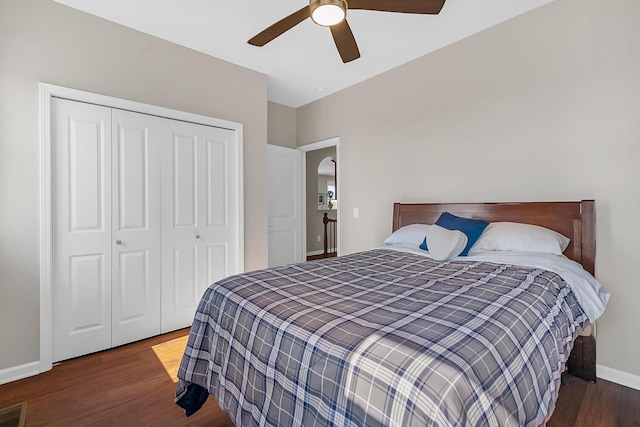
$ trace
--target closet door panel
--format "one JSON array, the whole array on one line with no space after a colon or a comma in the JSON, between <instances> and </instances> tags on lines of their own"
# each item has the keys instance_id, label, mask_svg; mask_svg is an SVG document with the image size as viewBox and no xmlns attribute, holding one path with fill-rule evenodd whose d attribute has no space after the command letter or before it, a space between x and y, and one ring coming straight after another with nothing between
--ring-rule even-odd
<instances>
[{"instance_id":1,"label":"closet door panel","mask_svg":"<svg viewBox=\"0 0 640 427\"><path fill-rule=\"evenodd\" d=\"M228 256L233 251L237 251L238 222L237 218L238 186L235 131L171 120L165 120L171 142L163 154L163 205L163 281L162 328L165 332L188 326L192 323L197 305L208 286L213 282L240 271L237 257ZM185 256L188 250L194 255L193 261ZM193 275L185 273L193 265Z\"/></svg>"},{"instance_id":2,"label":"closet door panel","mask_svg":"<svg viewBox=\"0 0 640 427\"><path fill-rule=\"evenodd\" d=\"M225 226L227 222L227 216L228 204L227 199L228 195L227 188L227 145L225 141L208 138L206 138L206 212L207 226Z\"/></svg>"},{"instance_id":3,"label":"closet door panel","mask_svg":"<svg viewBox=\"0 0 640 427\"><path fill-rule=\"evenodd\" d=\"M53 358L54 362L105 349L111 347L111 213L109 206L111 195L111 112L108 108L59 99L52 101L52 161L52 300Z\"/></svg>"},{"instance_id":4,"label":"closet door panel","mask_svg":"<svg viewBox=\"0 0 640 427\"><path fill-rule=\"evenodd\" d=\"M138 320L148 314L147 304L140 304L141 301L145 302L149 300L149 250L143 250L141 251L120 251L118 259L119 300L114 301L114 307L118 307L119 315L117 319L122 325Z\"/></svg>"},{"instance_id":5,"label":"closet door panel","mask_svg":"<svg viewBox=\"0 0 640 427\"><path fill-rule=\"evenodd\" d=\"M172 298L168 298L172 303L171 310L176 312L193 307L198 301L199 264L198 247L195 245L191 246L183 247L173 249L173 281L174 285Z\"/></svg>"},{"instance_id":6,"label":"closet door panel","mask_svg":"<svg viewBox=\"0 0 640 427\"><path fill-rule=\"evenodd\" d=\"M160 156L162 140L162 120L156 117L113 109L113 199L112 204L113 216L113 262L112 266L113 328L112 336L114 346L160 334L161 253L160 240Z\"/></svg>"},{"instance_id":7,"label":"closet door panel","mask_svg":"<svg viewBox=\"0 0 640 427\"><path fill-rule=\"evenodd\" d=\"M69 328L71 334L81 334L85 332L99 331L105 328L109 329L108 321L109 317L104 307L108 304L109 297L106 293L109 287L105 282L104 267L105 254L87 254L69 256Z\"/></svg>"},{"instance_id":8,"label":"closet door panel","mask_svg":"<svg viewBox=\"0 0 640 427\"><path fill-rule=\"evenodd\" d=\"M206 157L205 168L205 202L201 214L205 221L201 230L203 243L206 247L207 252L203 251L203 263L206 269L201 285L200 294L204 292L209 285L228 276L230 272L238 273L229 256L229 249L235 247L234 227L235 213L234 205L236 196L233 188L228 187L236 181L228 175L233 167L230 146L230 142L226 137L235 137L234 133L227 130L202 126L200 130L205 140Z\"/></svg>"},{"instance_id":9,"label":"closet door panel","mask_svg":"<svg viewBox=\"0 0 640 427\"><path fill-rule=\"evenodd\" d=\"M198 135L188 134L184 131L181 133L175 133L171 135L172 139L172 167L173 173L172 180L173 188L172 203L174 212L173 219L173 227L177 229L182 228L192 228L197 226L198 178L199 166L198 158L200 157Z\"/></svg>"},{"instance_id":10,"label":"closet door panel","mask_svg":"<svg viewBox=\"0 0 640 427\"><path fill-rule=\"evenodd\" d=\"M237 259L229 255L237 252L238 246L237 234L239 225L237 208L238 202L238 172L237 168L235 132L225 129L203 126L198 126L206 147L205 179L206 189L204 196L207 202L202 207L201 215L205 219L200 230L205 244L209 247L207 263L212 270L207 275L207 286L212 283L211 278L219 279L239 272L239 263Z\"/></svg>"},{"instance_id":11,"label":"closet door panel","mask_svg":"<svg viewBox=\"0 0 640 427\"><path fill-rule=\"evenodd\" d=\"M202 181L204 148L200 136L194 131L191 124L167 119L164 123L167 142L163 148L162 157L163 206L162 245L163 260L162 267L162 331L165 332L189 326L192 322L195 309L201 295L199 289L201 281L200 238L198 209L203 201L201 193L203 188Z\"/></svg>"},{"instance_id":12,"label":"closet door panel","mask_svg":"<svg viewBox=\"0 0 640 427\"><path fill-rule=\"evenodd\" d=\"M207 278L206 283L211 284L216 282L228 276L229 276L228 263L228 244L224 243L220 243L218 244L213 244L207 245L207 251L206 255L207 265Z\"/></svg>"}]
</instances>

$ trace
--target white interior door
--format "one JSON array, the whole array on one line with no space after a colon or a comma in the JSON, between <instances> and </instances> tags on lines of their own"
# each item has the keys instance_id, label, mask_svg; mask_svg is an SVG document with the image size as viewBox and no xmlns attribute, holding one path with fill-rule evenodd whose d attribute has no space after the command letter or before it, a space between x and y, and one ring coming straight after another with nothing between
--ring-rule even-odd
<instances>
[{"instance_id":1,"label":"white interior door","mask_svg":"<svg viewBox=\"0 0 640 427\"><path fill-rule=\"evenodd\" d=\"M112 230L112 345L116 346L160 334L161 328L161 276L160 173L160 158L162 139L162 119L152 116L114 109L112 113L113 167Z\"/></svg>"},{"instance_id":2,"label":"white interior door","mask_svg":"<svg viewBox=\"0 0 640 427\"><path fill-rule=\"evenodd\" d=\"M231 130L170 120L166 120L170 141L162 151L162 183L163 187L162 214L163 219L162 244L162 331L166 332L188 326L192 323L198 302L208 286L218 280L240 271L241 266L237 256L239 243L237 238L239 225L238 198L239 177L235 132Z\"/></svg>"},{"instance_id":3,"label":"white interior door","mask_svg":"<svg viewBox=\"0 0 640 427\"><path fill-rule=\"evenodd\" d=\"M302 212L302 151L268 144L268 266L271 267L304 261L303 253Z\"/></svg>"},{"instance_id":4,"label":"white interior door","mask_svg":"<svg viewBox=\"0 0 640 427\"><path fill-rule=\"evenodd\" d=\"M53 362L101 350L111 347L111 184L111 110L104 107L57 99L53 101L52 118L52 131L55 142L52 146L52 192L52 282Z\"/></svg>"}]
</instances>

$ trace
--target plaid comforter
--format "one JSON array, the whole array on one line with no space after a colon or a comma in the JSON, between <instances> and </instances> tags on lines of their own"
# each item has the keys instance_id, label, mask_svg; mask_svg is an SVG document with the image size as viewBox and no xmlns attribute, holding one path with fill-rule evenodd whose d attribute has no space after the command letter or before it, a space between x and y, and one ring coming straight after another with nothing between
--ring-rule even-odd
<instances>
[{"instance_id":1,"label":"plaid comforter","mask_svg":"<svg viewBox=\"0 0 640 427\"><path fill-rule=\"evenodd\" d=\"M545 270L482 262L459 261L437 262L419 255L378 249L337 258L239 274L210 286L198 307L178 376L177 404L186 407L193 392L207 390L238 426L451 426L542 426L553 409L559 386L561 371L571 349L574 336L587 320L570 289L557 274Z\"/></svg>"}]
</instances>

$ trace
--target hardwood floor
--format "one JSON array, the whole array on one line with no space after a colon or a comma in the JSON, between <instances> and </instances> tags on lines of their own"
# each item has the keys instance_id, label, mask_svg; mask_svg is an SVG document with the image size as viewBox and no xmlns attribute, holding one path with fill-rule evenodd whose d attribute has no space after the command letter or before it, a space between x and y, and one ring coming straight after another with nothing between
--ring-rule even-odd
<instances>
[{"instance_id":1,"label":"hardwood floor","mask_svg":"<svg viewBox=\"0 0 640 427\"><path fill-rule=\"evenodd\" d=\"M27 400L26 427L45 426L199 426L234 427L228 418L210 398L199 412L187 419L179 407L173 403L177 370L185 347L188 328L172 333L64 362L43 374L0 386L0 408Z\"/></svg>"},{"instance_id":2,"label":"hardwood floor","mask_svg":"<svg viewBox=\"0 0 640 427\"><path fill-rule=\"evenodd\" d=\"M546 427L563 427L567 426L580 427L640 427L640 391L625 387L599 378L595 384L565 374L564 383L561 387L554 413Z\"/></svg>"},{"instance_id":3,"label":"hardwood floor","mask_svg":"<svg viewBox=\"0 0 640 427\"><path fill-rule=\"evenodd\" d=\"M174 402L176 374L189 330L185 329L103 352L67 361L40 375L0 386L0 409L27 400L26 426L191 426L234 427L229 419L211 397L201 410L188 419ZM640 392L601 379L595 384L565 375L565 382L561 389L555 412L547 426L552 427L613 427L640 426Z\"/></svg>"},{"instance_id":4,"label":"hardwood floor","mask_svg":"<svg viewBox=\"0 0 640 427\"><path fill-rule=\"evenodd\" d=\"M324 259L326 257L322 254L318 255L313 255L307 256L307 261L311 261ZM337 256L337 252L329 252L328 255L328 257L335 257Z\"/></svg>"}]
</instances>

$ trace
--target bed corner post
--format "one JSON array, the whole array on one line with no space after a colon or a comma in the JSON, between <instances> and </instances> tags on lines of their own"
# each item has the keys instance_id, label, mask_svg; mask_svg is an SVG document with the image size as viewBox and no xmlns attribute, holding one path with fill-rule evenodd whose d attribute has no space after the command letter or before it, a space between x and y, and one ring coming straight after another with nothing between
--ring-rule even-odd
<instances>
[{"instance_id":1,"label":"bed corner post","mask_svg":"<svg viewBox=\"0 0 640 427\"><path fill-rule=\"evenodd\" d=\"M595 200L581 200L581 216L582 238L581 244L583 264L584 268L590 273L595 276L595 253L596 249L595 228Z\"/></svg>"},{"instance_id":2,"label":"bed corner post","mask_svg":"<svg viewBox=\"0 0 640 427\"><path fill-rule=\"evenodd\" d=\"M397 230L399 228L400 218L399 220L400 212L400 203L396 202L393 206L393 215L392 232Z\"/></svg>"}]
</instances>

